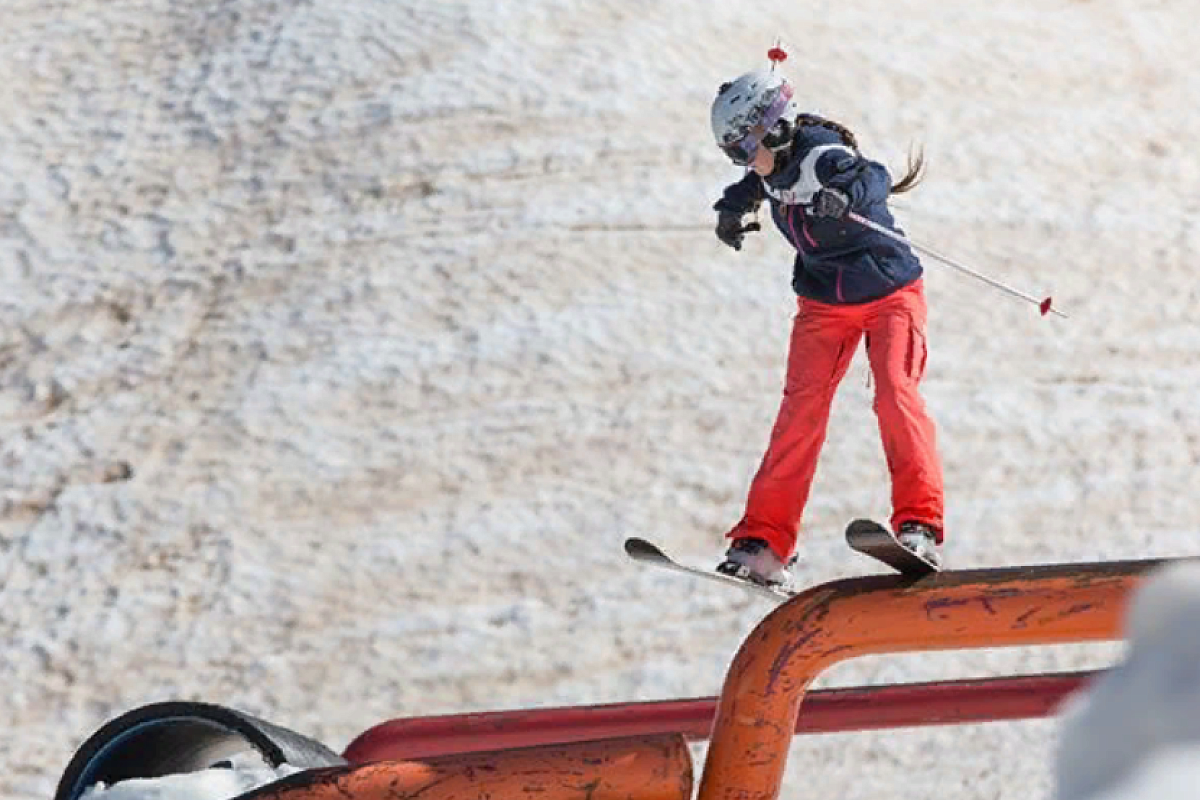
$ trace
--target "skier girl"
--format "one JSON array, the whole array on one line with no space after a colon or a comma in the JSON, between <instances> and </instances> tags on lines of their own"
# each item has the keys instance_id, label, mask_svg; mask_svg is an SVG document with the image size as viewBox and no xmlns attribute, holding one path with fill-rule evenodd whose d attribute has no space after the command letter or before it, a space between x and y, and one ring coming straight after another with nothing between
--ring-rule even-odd
<instances>
[{"instance_id":1,"label":"skier girl","mask_svg":"<svg viewBox=\"0 0 1200 800\"><path fill-rule=\"evenodd\" d=\"M733 541L717 571L767 584L788 584L801 520L826 434L833 396L863 338L876 387L874 403L892 486L892 526L902 544L938 564L943 536L943 477L932 422L918 388L926 367L926 310L921 263L909 247L846 218L849 210L896 231L887 196L909 190L921 180L922 159L910 160L908 173L894 186L886 167L861 155L853 132L836 122L798 111L791 85L773 69L748 73L721 86L710 113L717 143L734 164L751 168L743 179L727 187L714 208L718 213L716 236L737 251L746 232L759 226L742 222L766 200L777 229L796 249L792 286L799 299L789 346L784 394L766 451L750 487L743 517L727 535Z\"/></svg>"}]
</instances>

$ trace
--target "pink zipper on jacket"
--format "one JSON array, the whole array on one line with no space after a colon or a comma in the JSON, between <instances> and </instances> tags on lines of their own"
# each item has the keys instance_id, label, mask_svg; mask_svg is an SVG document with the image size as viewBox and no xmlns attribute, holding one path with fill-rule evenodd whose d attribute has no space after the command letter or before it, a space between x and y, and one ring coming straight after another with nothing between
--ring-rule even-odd
<instances>
[{"instance_id":1,"label":"pink zipper on jacket","mask_svg":"<svg viewBox=\"0 0 1200 800\"><path fill-rule=\"evenodd\" d=\"M808 228L805 212L801 206L794 205L789 207L787 216L789 228L794 241L799 243L800 238L797 234L794 223L795 209L800 207L801 221L801 231L804 241L815 248L817 243ZM837 269L835 287L836 296L839 302L845 302L842 284L843 268L839 265Z\"/></svg>"}]
</instances>

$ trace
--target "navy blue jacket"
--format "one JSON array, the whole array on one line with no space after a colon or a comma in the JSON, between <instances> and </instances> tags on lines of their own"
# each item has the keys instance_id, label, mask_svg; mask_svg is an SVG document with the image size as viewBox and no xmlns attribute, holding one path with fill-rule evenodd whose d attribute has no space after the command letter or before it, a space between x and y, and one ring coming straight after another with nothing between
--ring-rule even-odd
<instances>
[{"instance_id":1,"label":"navy blue jacket","mask_svg":"<svg viewBox=\"0 0 1200 800\"><path fill-rule=\"evenodd\" d=\"M845 144L838 132L818 125L802 125L795 132L786 164L764 179L751 170L742 180L727 187L713 208L743 213L754 211L765 198L770 204L772 217L779 230L796 249L792 285L797 295L830 304L858 304L881 298L919 279L924 269L910 247L849 220L814 216L809 207L816 192L823 187L839 188L850 196L852 211L900 233L886 204L892 179L884 165L867 159Z\"/></svg>"}]
</instances>

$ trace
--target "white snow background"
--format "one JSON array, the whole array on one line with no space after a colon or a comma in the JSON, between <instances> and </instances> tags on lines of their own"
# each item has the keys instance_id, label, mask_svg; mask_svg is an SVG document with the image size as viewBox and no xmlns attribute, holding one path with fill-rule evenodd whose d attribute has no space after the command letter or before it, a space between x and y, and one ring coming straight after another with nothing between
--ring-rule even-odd
<instances>
[{"instance_id":1,"label":"white snow background","mask_svg":"<svg viewBox=\"0 0 1200 800\"><path fill-rule=\"evenodd\" d=\"M938 421L948 489L949 562L959 568L1196 554L1200 522L1200 324L1197 313L1200 58L1192 48L1193 5L1179 0L943 4L921 0L795 5L709 2L90 0L69 4L6 0L0 46L0 797L47 798L76 746L111 717L152 701L187 698L232 706L341 748L360 731L393 716L715 695L736 648L766 610L759 600L629 565L619 547L628 533L647 535L693 563L712 563L737 516L777 407L793 302L788 249L776 234L756 235L736 254L713 238L711 202L738 174L712 145L707 109L719 82L759 65L777 35L793 50L786 67L807 107L852 126L868 153L899 170L910 144L923 143L930 161L927 183L893 204L907 233L1033 294L1050 293L1072 319L1058 320L928 261L931 358L925 393ZM1049 796L1056 724L1042 721L796 739L783 795L852 798ZM861 353L839 394L809 513L801 580L810 584L876 569L844 546L840 529L851 516L887 514L889 493ZM1118 644L867 658L834 668L819 687L1107 667Z\"/></svg>"}]
</instances>

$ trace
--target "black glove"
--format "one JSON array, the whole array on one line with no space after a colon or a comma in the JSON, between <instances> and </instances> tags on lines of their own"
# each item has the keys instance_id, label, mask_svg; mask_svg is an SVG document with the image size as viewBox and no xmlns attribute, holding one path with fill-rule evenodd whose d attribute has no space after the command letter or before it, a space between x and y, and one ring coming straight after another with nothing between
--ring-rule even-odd
<instances>
[{"instance_id":1,"label":"black glove","mask_svg":"<svg viewBox=\"0 0 1200 800\"><path fill-rule=\"evenodd\" d=\"M850 209L850 198L843 190L826 187L821 189L814 195L811 208L813 214L820 217L843 218Z\"/></svg>"},{"instance_id":2,"label":"black glove","mask_svg":"<svg viewBox=\"0 0 1200 800\"><path fill-rule=\"evenodd\" d=\"M759 230L761 226L756 221L744 226L742 222L743 214L734 211L722 210L719 214L715 231L717 236L722 242L735 250L740 251L745 233Z\"/></svg>"}]
</instances>

